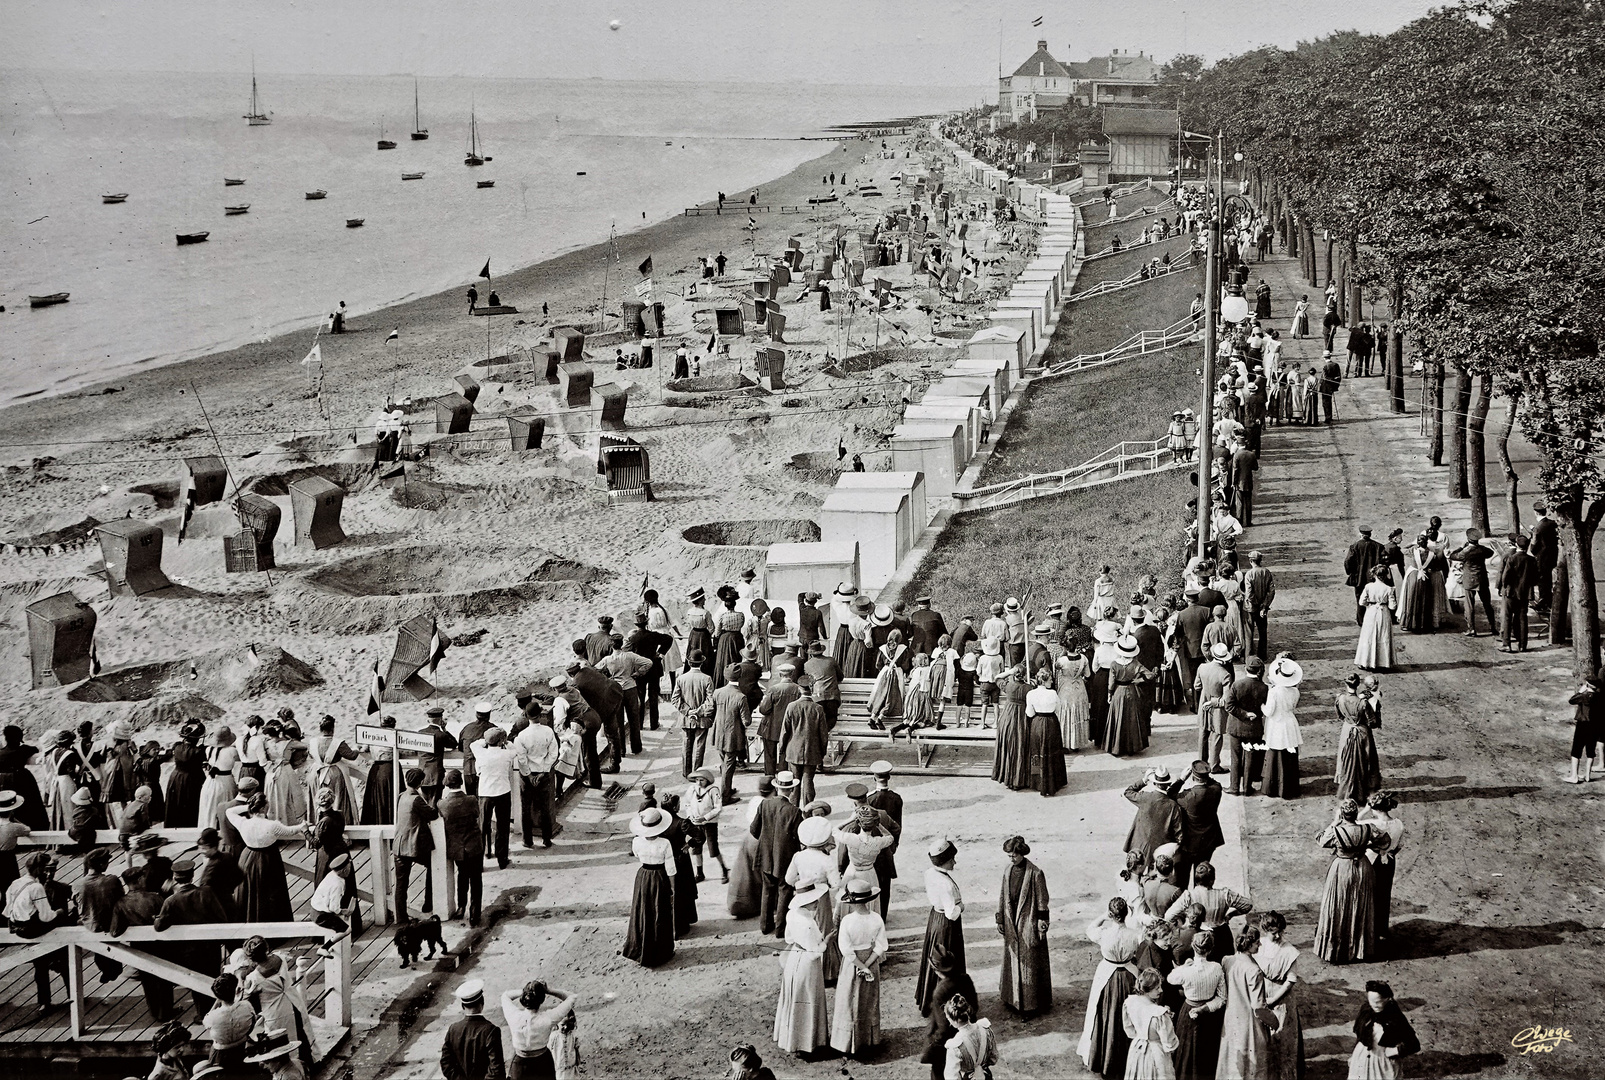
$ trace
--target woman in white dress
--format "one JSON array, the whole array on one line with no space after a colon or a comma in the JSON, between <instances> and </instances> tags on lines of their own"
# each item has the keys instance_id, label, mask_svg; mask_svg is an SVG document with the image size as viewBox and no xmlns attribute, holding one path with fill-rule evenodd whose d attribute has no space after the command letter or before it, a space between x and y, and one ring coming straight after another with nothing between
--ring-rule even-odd
<instances>
[{"instance_id":1,"label":"woman in white dress","mask_svg":"<svg viewBox=\"0 0 1605 1080\"><path fill-rule=\"evenodd\" d=\"M1175 1080L1176 1075L1171 1056L1179 1044L1170 1011L1160 1001L1163 985L1161 974L1153 968L1145 968L1139 972L1133 993L1126 998L1123 1005L1122 1017L1125 1034L1132 1040L1127 1056L1125 1080Z\"/></svg>"},{"instance_id":2,"label":"woman in white dress","mask_svg":"<svg viewBox=\"0 0 1605 1080\"><path fill-rule=\"evenodd\" d=\"M948 998L943 1010L946 1021L954 1027L955 1033L945 1044L946 1054L942 1080L972 1080L991 1076L991 1067L999 1061L996 1039L987 1020L974 1018L974 1006L964 994L955 994Z\"/></svg>"},{"instance_id":3,"label":"woman in white dress","mask_svg":"<svg viewBox=\"0 0 1605 1080\"><path fill-rule=\"evenodd\" d=\"M830 1024L827 1008L823 962L827 944L815 919L810 917L812 908L829 905L828 889L822 882L800 892L791 900L784 938L788 947L783 955L779 997L772 1038L781 1049L794 1054L809 1053L830 1042Z\"/></svg>"},{"instance_id":4,"label":"woman in white dress","mask_svg":"<svg viewBox=\"0 0 1605 1080\"><path fill-rule=\"evenodd\" d=\"M940 724L944 719L945 703L952 698L955 685L954 666L958 660L958 653L951 646L951 635L944 634L939 639L936 647L930 655L931 669L931 700L936 721Z\"/></svg>"},{"instance_id":5,"label":"woman in white dress","mask_svg":"<svg viewBox=\"0 0 1605 1080\"><path fill-rule=\"evenodd\" d=\"M79 780L87 771L87 766L75 743L73 731L63 730L56 733L53 747L42 754L48 770L49 784L45 794L49 812L49 829L64 831L70 827L73 815L72 798L79 786Z\"/></svg>"},{"instance_id":6,"label":"woman in white dress","mask_svg":"<svg viewBox=\"0 0 1605 1080\"><path fill-rule=\"evenodd\" d=\"M1061 728L1063 746L1067 750L1078 750L1090 744L1090 705L1085 681L1090 673L1090 664L1084 653L1065 650L1054 662L1053 674L1058 700L1056 711Z\"/></svg>"},{"instance_id":7,"label":"woman in white dress","mask_svg":"<svg viewBox=\"0 0 1605 1080\"><path fill-rule=\"evenodd\" d=\"M847 1056L860 1056L875 1049L881 1041L880 1020L880 967L889 947L883 919L871 906L880 893L878 886L862 880L854 880L846 884L844 899L849 909L842 919L837 937L844 963L841 983L838 987L831 1028L830 1046Z\"/></svg>"},{"instance_id":8,"label":"woman in white dress","mask_svg":"<svg viewBox=\"0 0 1605 1080\"><path fill-rule=\"evenodd\" d=\"M1396 604L1395 590L1387 582L1387 567L1379 566L1372 569L1372 580L1361 592L1359 601L1365 612L1354 662L1356 666L1367 670L1388 671L1394 666L1393 631L1393 618L1392 611Z\"/></svg>"},{"instance_id":9,"label":"woman in white dress","mask_svg":"<svg viewBox=\"0 0 1605 1080\"><path fill-rule=\"evenodd\" d=\"M1281 654L1271 665L1264 678L1269 687L1263 713L1266 748L1262 779L1262 794L1267 797L1290 799L1297 798L1299 793L1299 767L1298 754L1302 739L1296 713L1303 674L1301 667L1285 654Z\"/></svg>"},{"instance_id":10,"label":"woman in white dress","mask_svg":"<svg viewBox=\"0 0 1605 1080\"><path fill-rule=\"evenodd\" d=\"M225 726L214 732L213 745L206 749L205 780L201 788L198 822L202 828L212 827L218 809L233 802L238 792L236 773L241 759L235 745L236 739L233 730Z\"/></svg>"},{"instance_id":11,"label":"woman in white dress","mask_svg":"<svg viewBox=\"0 0 1605 1080\"><path fill-rule=\"evenodd\" d=\"M827 818L812 816L803 820L797 827L799 842L804 846L792 858L785 875L785 882L799 895L817 886L824 888L827 894L823 902L809 905L807 911L815 920L824 943L823 978L826 986L836 983L842 960L836 944L837 921L833 898L842 881L837 858L824 849L830 844L833 831Z\"/></svg>"}]
</instances>

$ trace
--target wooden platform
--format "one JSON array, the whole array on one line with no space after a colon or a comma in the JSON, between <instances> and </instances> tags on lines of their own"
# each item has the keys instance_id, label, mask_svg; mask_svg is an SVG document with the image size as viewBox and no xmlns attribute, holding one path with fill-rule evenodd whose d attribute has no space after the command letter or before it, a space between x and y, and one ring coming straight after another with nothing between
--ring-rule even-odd
<instances>
[{"instance_id":1,"label":"wooden platform","mask_svg":"<svg viewBox=\"0 0 1605 1080\"><path fill-rule=\"evenodd\" d=\"M6 1054L30 1058L70 1057L77 1042L94 1044L94 1056L150 1057L150 1042L159 1027L150 1017L135 971L126 967L120 977L102 985L97 967L86 959L83 966L87 1028L81 1041L72 1039L66 1005L68 990L59 973L51 972L52 996L57 1008L38 1019L33 967L23 966L0 974L0 1046ZM316 956L314 941L287 942L282 951L293 957L312 958L302 984L321 1051L333 1049L344 1030L321 1023L326 993L323 962ZM358 984L384 962L400 963L391 947L394 925L366 925L371 909L363 903L364 933L352 945L352 981ZM296 917L309 920L315 851L300 844L280 845ZM175 989L174 1000L181 1021L187 1025L201 1047L207 1044L189 992ZM57 879L75 887L85 874L80 856L62 856ZM424 903L425 875L418 867L409 882L408 910L415 914ZM369 880L367 872L371 851L364 843L351 847L359 882ZM121 854L114 858L109 873L119 873L130 865L129 856ZM175 860L186 848L176 844L165 847L161 853ZM242 923L242 939L250 934L250 923Z\"/></svg>"}]
</instances>

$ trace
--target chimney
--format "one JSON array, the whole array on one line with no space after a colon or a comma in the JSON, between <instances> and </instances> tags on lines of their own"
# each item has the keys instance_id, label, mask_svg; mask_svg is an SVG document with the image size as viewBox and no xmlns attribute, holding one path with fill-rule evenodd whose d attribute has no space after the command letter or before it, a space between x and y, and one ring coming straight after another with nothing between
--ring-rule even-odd
<instances>
[{"instance_id":1,"label":"chimney","mask_svg":"<svg viewBox=\"0 0 1605 1080\"><path fill-rule=\"evenodd\" d=\"M1044 39L1037 42L1037 51L1047 51L1047 43Z\"/></svg>"}]
</instances>

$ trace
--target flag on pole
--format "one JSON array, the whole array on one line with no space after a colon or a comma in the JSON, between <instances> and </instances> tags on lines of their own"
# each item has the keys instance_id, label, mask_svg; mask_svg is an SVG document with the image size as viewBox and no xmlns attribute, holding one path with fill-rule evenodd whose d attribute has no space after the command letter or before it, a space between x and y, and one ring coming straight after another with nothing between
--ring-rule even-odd
<instances>
[{"instance_id":1,"label":"flag on pole","mask_svg":"<svg viewBox=\"0 0 1605 1080\"><path fill-rule=\"evenodd\" d=\"M716 332L710 335L710 339L708 343L706 351L711 355L715 350L717 346L717 334Z\"/></svg>"},{"instance_id":2,"label":"flag on pole","mask_svg":"<svg viewBox=\"0 0 1605 1080\"><path fill-rule=\"evenodd\" d=\"M640 592L644 595L648 588L649 582L649 574L644 574L641 585Z\"/></svg>"},{"instance_id":3,"label":"flag on pole","mask_svg":"<svg viewBox=\"0 0 1605 1080\"><path fill-rule=\"evenodd\" d=\"M102 668L98 656L97 641L92 637L89 648L90 677L98 676L101 672Z\"/></svg>"},{"instance_id":4,"label":"flag on pole","mask_svg":"<svg viewBox=\"0 0 1605 1080\"><path fill-rule=\"evenodd\" d=\"M386 343L399 340L399 326L398 326L392 330L387 337Z\"/></svg>"},{"instance_id":5,"label":"flag on pole","mask_svg":"<svg viewBox=\"0 0 1605 1080\"><path fill-rule=\"evenodd\" d=\"M478 276L487 280L491 280L490 261L488 258Z\"/></svg>"},{"instance_id":6,"label":"flag on pole","mask_svg":"<svg viewBox=\"0 0 1605 1080\"><path fill-rule=\"evenodd\" d=\"M639 264L638 269L641 275L646 276L651 275L653 267L653 260L650 254L644 261Z\"/></svg>"},{"instance_id":7,"label":"flag on pole","mask_svg":"<svg viewBox=\"0 0 1605 1080\"><path fill-rule=\"evenodd\" d=\"M448 647L448 642L440 632L437 623L432 632L429 655L428 668L429 677L434 678L439 662Z\"/></svg>"},{"instance_id":8,"label":"flag on pole","mask_svg":"<svg viewBox=\"0 0 1605 1080\"><path fill-rule=\"evenodd\" d=\"M1031 26L1035 28L1041 26L1044 20L1043 17L1040 16L1032 21Z\"/></svg>"},{"instance_id":9,"label":"flag on pole","mask_svg":"<svg viewBox=\"0 0 1605 1080\"><path fill-rule=\"evenodd\" d=\"M304 365L322 364L321 351L321 345L315 343L313 347L300 363Z\"/></svg>"},{"instance_id":10,"label":"flag on pole","mask_svg":"<svg viewBox=\"0 0 1605 1080\"><path fill-rule=\"evenodd\" d=\"M371 715L380 712L382 700L385 689L385 681L380 672L380 663L376 660L373 664L372 669L369 694L366 706L366 714Z\"/></svg>"}]
</instances>

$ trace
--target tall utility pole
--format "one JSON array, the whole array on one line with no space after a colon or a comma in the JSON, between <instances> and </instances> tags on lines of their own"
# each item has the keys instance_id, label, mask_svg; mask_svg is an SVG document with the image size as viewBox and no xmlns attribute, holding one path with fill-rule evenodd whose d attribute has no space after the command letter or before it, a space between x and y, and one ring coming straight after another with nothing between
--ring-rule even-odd
<instances>
[{"instance_id":1,"label":"tall utility pole","mask_svg":"<svg viewBox=\"0 0 1605 1080\"><path fill-rule=\"evenodd\" d=\"M1204 434L1203 445L1199 448L1198 539L1198 556L1205 557L1212 530L1213 405L1218 327L1217 314L1220 290L1218 270L1218 255L1221 239L1221 207L1218 188L1214 190L1214 170L1219 161L1216 145L1212 140L1205 176L1209 219L1206 244L1205 319L1202 404L1199 414L1200 432Z\"/></svg>"}]
</instances>

